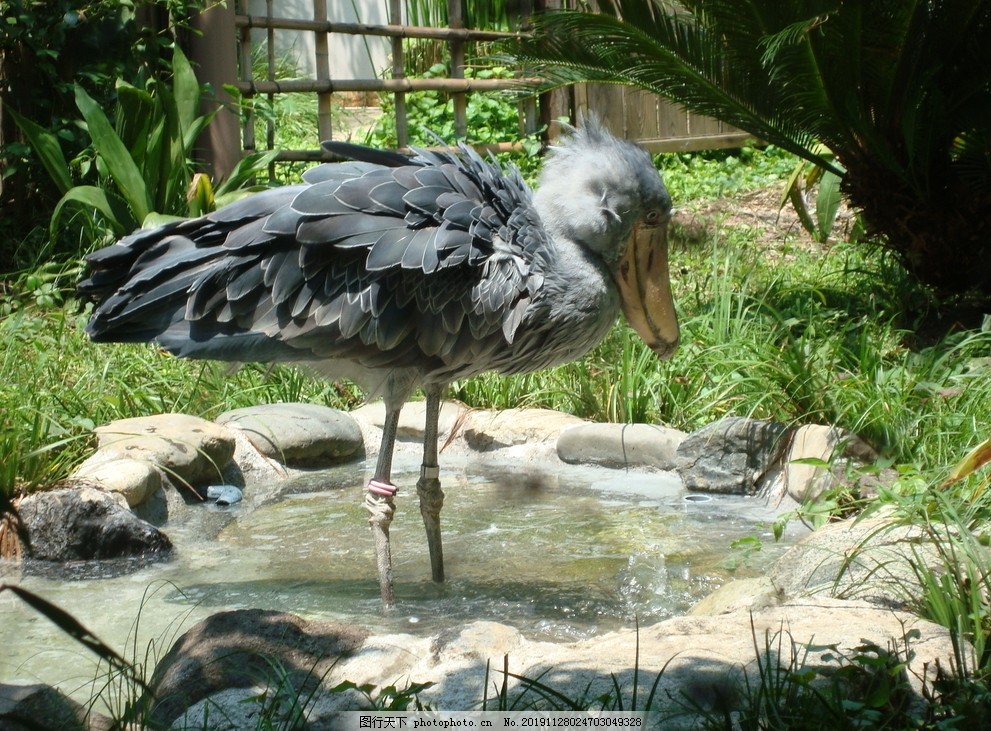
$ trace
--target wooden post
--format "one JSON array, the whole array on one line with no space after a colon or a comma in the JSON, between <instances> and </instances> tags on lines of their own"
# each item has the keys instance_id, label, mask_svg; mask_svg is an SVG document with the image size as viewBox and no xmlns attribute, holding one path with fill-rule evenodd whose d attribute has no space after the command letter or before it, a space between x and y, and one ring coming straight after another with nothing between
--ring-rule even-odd
<instances>
[{"instance_id":1,"label":"wooden post","mask_svg":"<svg viewBox=\"0 0 991 731\"><path fill-rule=\"evenodd\" d=\"M463 93L452 93L455 135L462 138L467 136L467 115L466 108L467 96ZM450 77L456 79L463 79L465 66L465 41L453 37L449 42L449 46L451 58L451 68ZM464 17L464 8L462 0L448 0L448 20L450 29L461 29L465 28Z\"/></svg>"},{"instance_id":2,"label":"wooden post","mask_svg":"<svg viewBox=\"0 0 991 731\"><path fill-rule=\"evenodd\" d=\"M239 81L250 87L254 80L253 76L252 61L253 49L251 30L250 26L244 25L239 27L240 33L240 73L238 77ZM243 136L242 144L245 151L254 152L257 148L254 119L254 115L250 103L245 105L247 110L244 121ZM238 12L242 15L247 14L247 0L237 0Z\"/></svg>"},{"instance_id":3,"label":"wooden post","mask_svg":"<svg viewBox=\"0 0 991 731\"><path fill-rule=\"evenodd\" d=\"M405 92L398 91L394 93L397 141L397 147L401 149L408 146L407 112L406 114ZM392 79L400 79L405 78L403 50L403 42L401 37L392 37ZM402 9L403 5L402 0L389 0L389 22L393 25L402 25L403 21Z\"/></svg>"},{"instance_id":4,"label":"wooden post","mask_svg":"<svg viewBox=\"0 0 991 731\"><path fill-rule=\"evenodd\" d=\"M266 32L266 79L273 82L276 77L276 64L275 31L274 27L267 27ZM271 115L267 115L266 124L266 148L270 150L275 148L275 122ZM274 0L266 0L266 15L274 18ZM268 93L267 98L269 110L273 110L275 106L275 93ZM270 178L275 179L275 165L273 161L269 166L269 172ZM249 57L248 64L252 63L253 59Z\"/></svg>"},{"instance_id":5,"label":"wooden post","mask_svg":"<svg viewBox=\"0 0 991 731\"><path fill-rule=\"evenodd\" d=\"M541 124L547 126L545 135L548 141L553 141L558 135L560 131L559 126L554 124L557 119L563 117L570 118L572 123L576 123L578 105L577 94L578 87L573 85L553 90L540 95L540 108L539 112ZM562 8L562 0L534 0L534 9L539 12L544 12L548 10L557 10Z\"/></svg>"},{"instance_id":6,"label":"wooden post","mask_svg":"<svg viewBox=\"0 0 991 731\"><path fill-rule=\"evenodd\" d=\"M321 80L327 80L331 78L330 70L329 33L316 33L315 38L315 63L316 79ZM318 132L320 141L333 139L332 110L332 93L319 93L318 98ZM313 4L314 14L314 20L328 21L326 0L314 0Z\"/></svg>"},{"instance_id":7,"label":"wooden post","mask_svg":"<svg viewBox=\"0 0 991 731\"><path fill-rule=\"evenodd\" d=\"M233 107L234 101L223 87L237 77L237 50L233 3L212 5L193 18L193 27L200 32L193 35L191 40L190 56L196 68L198 80L211 86L212 93L201 98L201 111L206 114L216 111L216 115L198 139L199 153L214 180L220 180L227 177L241 157L240 131L238 117Z\"/></svg>"}]
</instances>

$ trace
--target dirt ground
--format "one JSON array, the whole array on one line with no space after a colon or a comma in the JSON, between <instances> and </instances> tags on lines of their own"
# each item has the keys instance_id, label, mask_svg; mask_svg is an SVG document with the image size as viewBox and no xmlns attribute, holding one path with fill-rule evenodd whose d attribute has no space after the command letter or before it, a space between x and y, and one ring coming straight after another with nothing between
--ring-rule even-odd
<instances>
[{"instance_id":1,"label":"dirt ground","mask_svg":"<svg viewBox=\"0 0 991 731\"><path fill-rule=\"evenodd\" d=\"M844 239L850 232L854 223L854 213L844 205L838 213L830 239L824 244L817 241L804 229L791 203L780 206L783 187L773 186L743 193L710 201L687 203L676 210L672 225L672 240L688 244L708 239L717 227L747 228L756 233L756 243L771 250L778 249L783 242L807 251L822 252L828 250L831 242ZM814 203L810 203L811 212L814 216Z\"/></svg>"}]
</instances>

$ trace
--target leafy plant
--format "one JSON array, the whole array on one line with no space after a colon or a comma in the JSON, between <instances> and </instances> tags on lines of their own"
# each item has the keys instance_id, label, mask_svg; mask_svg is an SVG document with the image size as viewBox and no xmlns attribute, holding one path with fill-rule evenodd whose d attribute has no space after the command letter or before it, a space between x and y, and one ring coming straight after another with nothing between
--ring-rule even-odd
<instances>
[{"instance_id":1,"label":"leafy plant","mask_svg":"<svg viewBox=\"0 0 991 731\"><path fill-rule=\"evenodd\" d=\"M674 4L658 0L609 0L598 14L572 11L544 13L534 19L534 35L520 40L517 56L557 82L596 81L635 85L676 101L692 111L720 119L791 152L836 176L854 208L861 210L867 234L882 240L918 280L936 289L945 299L970 292L991 299L991 252L987 235L991 202L991 3L929 1L852 3L698 0ZM835 157L823 155L820 143Z\"/></svg>"},{"instance_id":2,"label":"leafy plant","mask_svg":"<svg viewBox=\"0 0 991 731\"><path fill-rule=\"evenodd\" d=\"M95 213L118 237L146 224L161 222L163 218L201 214L244 194L243 187L274 158L275 152L259 153L241 159L232 174L214 191L207 177L196 174L190 156L196 140L211 117L197 115L201 90L189 63L179 48L174 48L171 87L154 81L145 90L120 81L117 85L117 105L114 124L98 103L78 83L75 88L76 103L91 138L92 151L69 166L55 136L30 120L19 116L15 118L63 195L54 209L50 225L53 237L61 224L63 211L68 206L80 206ZM99 184L72 185L74 166L84 178L95 172Z\"/></svg>"},{"instance_id":3,"label":"leafy plant","mask_svg":"<svg viewBox=\"0 0 991 731\"><path fill-rule=\"evenodd\" d=\"M840 187L842 178L835 172L802 160L796 166L786 182L782 197L779 203L779 211L790 201L806 231L821 243L825 243L831 234L836 217L842 202ZM809 210L806 201L806 193L815 190L814 216ZM819 146L816 153L829 160L833 155L823 146ZM855 234L850 240L857 239Z\"/></svg>"}]
</instances>

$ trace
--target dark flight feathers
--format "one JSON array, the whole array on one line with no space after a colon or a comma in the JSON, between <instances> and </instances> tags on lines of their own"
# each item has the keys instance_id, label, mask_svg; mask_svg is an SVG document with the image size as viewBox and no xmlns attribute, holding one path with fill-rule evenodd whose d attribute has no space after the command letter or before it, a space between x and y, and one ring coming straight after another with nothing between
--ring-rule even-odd
<instances>
[{"instance_id":1,"label":"dark flight feathers","mask_svg":"<svg viewBox=\"0 0 991 731\"><path fill-rule=\"evenodd\" d=\"M529 189L514 170L507 174L466 147L457 155L419 150L414 157L331 142L327 148L358 160L318 166L304 174L304 184L257 193L203 217L138 232L88 257L91 275L78 289L98 303L87 330L94 341L154 341L179 356L249 361L348 359L371 368L414 365L423 371L442 370L449 374L479 370L473 359L513 340L542 281L551 246L534 210Z\"/></svg>"}]
</instances>

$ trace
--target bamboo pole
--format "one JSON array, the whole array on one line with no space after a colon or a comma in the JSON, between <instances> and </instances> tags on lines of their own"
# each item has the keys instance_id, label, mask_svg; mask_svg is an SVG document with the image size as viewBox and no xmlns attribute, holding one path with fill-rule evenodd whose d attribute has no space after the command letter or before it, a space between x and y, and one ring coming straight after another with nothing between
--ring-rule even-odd
<instances>
[{"instance_id":1,"label":"bamboo pole","mask_svg":"<svg viewBox=\"0 0 991 731\"><path fill-rule=\"evenodd\" d=\"M382 92L403 93L418 91L472 92L508 90L537 86L543 83L544 79L536 78L506 79L442 79L394 78L390 79L346 79L342 80L324 79L291 79L275 81L241 81L236 83L236 87L245 95L274 93Z\"/></svg>"},{"instance_id":2,"label":"bamboo pole","mask_svg":"<svg viewBox=\"0 0 991 731\"><path fill-rule=\"evenodd\" d=\"M405 94L406 88L389 89L394 92L395 120L398 147L402 148L408 145L408 127ZM405 82L403 36L393 36L392 45L392 82ZM400 26L402 22L402 0L389 0L389 21L395 26ZM370 91L375 89L366 89Z\"/></svg>"},{"instance_id":3,"label":"bamboo pole","mask_svg":"<svg viewBox=\"0 0 991 731\"><path fill-rule=\"evenodd\" d=\"M325 151L321 150L282 150L277 157L277 161L288 162L314 162L337 161L348 159ZM470 146L481 154L511 152L522 152L526 150L521 142L504 142L498 143L475 144ZM425 148L416 148L445 152L459 152L459 148L451 147L429 147ZM412 149L407 147L399 151L411 153Z\"/></svg>"},{"instance_id":4,"label":"bamboo pole","mask_svg":"<svg viewBox=\"0 0 991 731\"><path fill-rule=\"evenodd\" d=\"M467 138L467 98L464 91L455 91L452 95L455 135L460 138ZM465 60L465 41L461 38L455 36L448 39L451 61L451 69L450 78L455 79L464 79ZM448 21L450 30L464 30L464 8L462 0L448 0Z\"/></svg>"},{"instance_id":5,"label":"bamboo pole","mask_svg":"<svg viewBox=\"0 0 991 731\"><path fill-rule=\"evenodd\" d=\"M275 28L269 27L266 31L266 79L273 82L276 76L275 69L276 60L275 45ZM275 148L275 125L272 115L267 115L266 124L266 147L270 150ZM266 0L266 12L270 17L274 9L274 0ZM269 178L274 180L276 171L274 161L268 165ZM274 109L275 93L268 93L267 98L270 110Z\"/></svg>"},{"instance_id":6,"label":"bamboo pole","mask_svg":"<svg viewBox=\"0 0 991 731\"><path fill-rule=\"evenodd\" d=\"M320 140L329 140L333 138L331 92L329 91L319 92L317 97L318 133ZM315 68L318 81L330 81L329 33L316 33L315 38ZM327 0L313 0L314 21L324 20L327 18Z\"/></svg>"},{"instance_id":7,"label":"bamboo pole","mask_svg":"<svg viewBox=\"0 0 991 731\"><path fill-rule=\"evenodd\" d=\"M399 38L419 38L446 41L455 38L465 41L494 41L522 37L518 32L485 31L463 28L459 29L418 26L406 26L401 24L401 6L400 15L394 16L390 11L390 24L383 25L285 18L273 18L240 14L235 17L235 25L239 27L258 28L272 28L320 33L337 33L353 35L366 35Z\"/></svg>"},{"instance_id":8,"label":"bamboo pole","mask_svg":"<svg viewBox=\"0 0 991 731\"><path fill-rule=\"evenodd\" d=\"M240 64L238 85L247 84L253 83L252 74L252 43L250 26L240 26ZM249 111L245 116L243 124L243 135L242 144L244 150L251 151L256 149L254 114ZM239 0L237 9L242 9L246 4L247 0Z\"/></svg>"}]
</instances>

